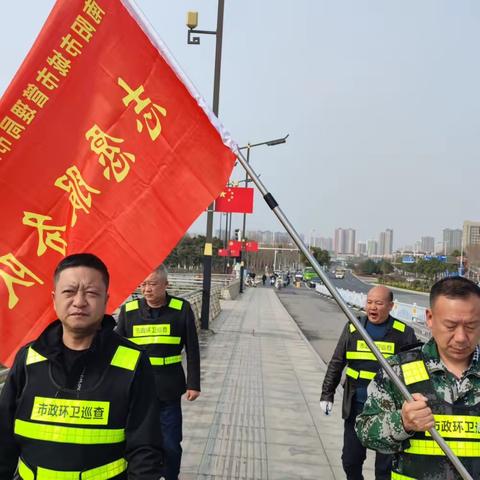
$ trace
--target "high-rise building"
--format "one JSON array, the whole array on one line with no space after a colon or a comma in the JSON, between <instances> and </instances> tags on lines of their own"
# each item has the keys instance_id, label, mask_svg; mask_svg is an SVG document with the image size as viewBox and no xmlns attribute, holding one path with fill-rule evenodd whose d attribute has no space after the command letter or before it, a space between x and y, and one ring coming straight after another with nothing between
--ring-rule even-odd
<instances>
[{"instance_id":1,"label":"high-rise building","mask_svg":"<svg viewBox=\"0 0 480 480\"><path fill-rule=\"evenodd\" d=\"M318 240L318 244L315 246L318 246L320 248L328 251L331 252L333 251L333 240L331 237L323 238L325 237L320 237L316 240Z\"/></svg>"},{"instance_id":2,"label":"high-rise building","mask_svg":"<svg viewBox=\"0 0 480 480\"><path fill-rule=\"evenodd\" d=\"M354 255L355 253L355 248L356 244L355 240L356 236L356 232L355 229L350 228L346 230L346 251L343 253Z\"/></svg>"},{"instance_id":3,"label":"high-rise building","mask_svg":"<svg viewBox=\"0 0 480 480\"><path fill-rule=\"evenodd\" d=\"M421 246L420 248L422 252L431 254L435 252L435 241L434 237L426 236L425 237L421 237Z\"/></svg>"},{"instance_id":4,"label":"high-rise building","mask_svg":"<svg viewBox=\"0 0 480 480\"><path fill-rule=\"evenodd\" d=\"M386 229L385 232L385 249L384 254L388 256L392 255L393 251L393 229Z\"/></svg>"},{"instance_id":5,"label":"high-rise building","mask_svg":"<svg viewBox=\"0 0 480 480\"><path fill-rule=\"evenodd\" d=\"M377 254L378 246L377 241L373 240L368 240L367 243L367 254L369 257L378 255Z\"/></svg>"},{"instance_id":6,"label":"high-rise building","mask_svg":"<svg viewBox=\"0 0 480 480\"><path fill-rule=\"evenodd\" d=\"M378 245L377 250L377 254L381 256L384 256L385 254L386 234L385 232L381 232L379 235Z\"/></svg>"},{"instance_id":7,"label":"high-rise building","mask_svg":"<svg viewBox=\"0 0 480 480\"><path fill-rule=\"evenodd\" d=\"M466 250L470 246L480 244L480 222L464 221L463 228L463 239L462 237L463 246Z\"/></svg>"},{"instance_id":8,"label":"high-rise building","mask_svg":"<svg viewBox=\"0 0 480 480\"><path fill-rule=\"evenodd\" d=\"M350 228L346 229L340 228L335 229L334 248L335 254L355 254L355 239L356 233L355 229Z\"/></svg>"},{"instance_id":9,"label":"high-rise building","mask_svg":"<svg viewBox=\"0 0 480 480\"><path fill-rule=\"evenodd\" d=\"M447 228L443 230L443 236L444 248L447 254L449 254L455 250L461 251L462 241L462 233L463 233L461 229L449 229Z\"/></svg>"},{"instance_id":10,"label":"high-rise building","mask_svg":"<svg viewBox=\"0 0 480 480\"><path fill-rule=\"evenodd\" d=\"M365 242L358 242L356 248L356 255L362 256L366 255L367 251L367 246Z\"/></svg>"}]
</instances>

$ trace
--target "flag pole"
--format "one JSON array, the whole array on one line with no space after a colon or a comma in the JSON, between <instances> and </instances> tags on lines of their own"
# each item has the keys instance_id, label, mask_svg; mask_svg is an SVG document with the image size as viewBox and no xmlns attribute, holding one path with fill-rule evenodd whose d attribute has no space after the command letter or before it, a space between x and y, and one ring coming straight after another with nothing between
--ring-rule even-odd
<instances>
[{"instance_id":1,"label":"flag pole","mask_svg":"<svg viewBox=\"0 0 480 480\"><path fill-rule=\"evenodd\" d=\"M262 195L267 204L277 217L298 247L305 256L348 319L353 324L367 344L381 366L401 393L405 400L410 401L414 399L406 387L382 354L361 323L351 311L346 303L341 296L338 291L304 243L293 226L283 212L273 196L267 189L256 173L238 148L235 152L240 163L253 181ZM452 463L460 475L465 480L474 480L459 459L453 452L445 441L434 427L428 430L432 437Z\"/></svg>"}]
</instances>

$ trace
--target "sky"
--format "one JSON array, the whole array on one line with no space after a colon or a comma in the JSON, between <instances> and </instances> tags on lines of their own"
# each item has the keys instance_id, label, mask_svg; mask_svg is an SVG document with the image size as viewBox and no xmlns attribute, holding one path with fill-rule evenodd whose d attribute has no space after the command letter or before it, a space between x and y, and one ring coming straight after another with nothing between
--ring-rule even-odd
<instances>
[{"instance_id":1,"label":"sky","mask_svg":"<svg viewBox=\"0 0 480 480\"><path fill-rule=\"evenodd\" d=\"M433 236L440 242L442 228L461 228L464 220L480 220L478 205L480 170L480 63L477 56L480 43L480 2L473 0L322 0L225 0L224 28L219 118L239 145L258 143L289 135L287 143L272 147L261 146L251 150L250 162L296 229L307 236L333 236L335 227L356 228L358 240L378 239L379 231L394 229L394 246L411 245L422 236ZM200 45L187 45L186 11L199 11L199 30L216 30L216 0L136 0L138 4L192 82L210 104L212 98L215 45L214 35L202 36ZM0 21L1 68L0 73L0 96L4 91L26 55L53 5L55 0L3 0ZM281 225L257 193L254 214L247 217L247 230L282 230ZM205 214L190 229L199 233L205 232ZM234 215L233 227L241 226L242 215ZM231 178L245 178L238 166ZM219 227L219 214L215 216L214 229Z\"/></svg>"}]
</instances>

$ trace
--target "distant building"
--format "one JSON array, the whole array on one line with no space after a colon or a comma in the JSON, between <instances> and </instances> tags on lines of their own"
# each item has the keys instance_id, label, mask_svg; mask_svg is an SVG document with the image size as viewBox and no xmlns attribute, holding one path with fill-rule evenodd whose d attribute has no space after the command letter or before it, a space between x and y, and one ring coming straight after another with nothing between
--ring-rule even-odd
<instances>
[{"instance_id":1,"label":"distant building","mask_svg":"<svg viewBox=\"0 0 480 480\"><path fill-rule=\"evenodd\" d=\"M334 250L336 254L355 254L355 241L356 233L355 229L350 228L346 229L340 228L335 229L334 246Z\"/></svg>"},{"instance_id":2,"label":"distant building","mask_svg":"<svg viewBox=\"0 0 480 480\"><path fill-rule=\"evenodd\" d=\"M373 240L368 240L367 243L367 255L370 257L375 256L377 255L378 245L377 241Z\"/></svg>"},{"instance_id":3,"label":"distant building","mask_svg":"<svg viewBox=\"0 0 480 480\"><path fill-rule=\"evenodd\" d=\"M447 228L443 230L443 241L445 245L444 247L448 255L455 250L461 251L462 243L462 233L463 233L461 229L449 229Z\"/></svg>"},{"instance_id":4,"label":"distant building","mask_svg":"<svg viewBox=\"0 0 480 480\"><path fill-rule=\"evenodd\" d=\"M422 252L426 253L431 254L435 252L435 241L434 237L426 236L425 237L421 237L421 246L420 248Z\"/></svg>"},{"instance_id":5,"label":"distant building","mask_svg":"<svg viewBox=\"0 0 480 480\"><path fill-rule=\"evenodd\" d=\"M380 233L379 236L378 246L377 253L380 256L388 256L392 255L393 251L393 229L386 229L385 231Z\"/></svg>"},{"instance_id":6,"label":"distant building","mask_svg":"<svg viewBox=\"0 0 480 480\"><path fill-rule=\"evenodd\" d=\"M333 239L330 237L324 238L326 237L320 237L316 239L316 246L324 250L326 250L330 252L333 252Z\"/></svg>"},{"instance_id":7,"label":"distant building","mask_svg":"<svg viewBox=\"0 0 480 480\"><path fill-rule=\"evenodd\" d=\"M463 228L463 244L465 248L467 248L472 245L480 244L480 222L464 221Z\"/></svg>"},{"instance_id":8,"label":"distant building","mask_svg":"<svg viewBox=\"0 0 480 480\"><path fill-rule=\"evenodd\" d=\"M356 255L362 256L366 255L367 251L367 244L364 242L358 242L356 248Z\"/></svg>"}]
</instances>

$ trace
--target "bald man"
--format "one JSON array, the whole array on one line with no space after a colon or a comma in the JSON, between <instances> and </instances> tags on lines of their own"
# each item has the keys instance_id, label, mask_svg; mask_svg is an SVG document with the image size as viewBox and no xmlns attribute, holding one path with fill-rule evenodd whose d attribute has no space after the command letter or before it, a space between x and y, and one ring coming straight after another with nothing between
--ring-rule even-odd
<instances>
[{"instance_id":1,"label":"bald man","mask_svg":"<svg viewBox=\"0 0 480 480\"><path fill-rule=\"evenodd\" d=\"M320 401L321 410L327 415L331 412L333 406L335 390L340 382L345 368L346 378L343 397L342 414L344 421L344 441L342 455L342 464L348 480L363 480L362 468L366 455L366 448L362 446L354 430L356 416L362 411L367 397L367 387L381 367L354 326L348 322L344 329L328 366L323 383ZM375 286L368 292L365 308L366 315L360 320L370 336L375 342L382 353L386 356L396 354L400 349L417 343L413 329L402 322L391 317L390 313L393 307L393 292L385 286ZM391 480L391 456L382 454L377 452L375 463L375 480Z\"/></svg>"}]
</instances>

